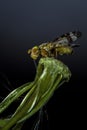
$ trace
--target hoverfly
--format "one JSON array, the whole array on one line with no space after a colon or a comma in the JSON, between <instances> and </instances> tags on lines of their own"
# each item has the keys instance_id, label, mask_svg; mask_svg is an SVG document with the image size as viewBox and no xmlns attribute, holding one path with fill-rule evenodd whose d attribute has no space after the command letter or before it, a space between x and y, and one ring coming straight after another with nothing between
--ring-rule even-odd
<instances>
[{"instance_id":1,"label":"hoverfly","mask_svg":"<svg viewBox=\"0 0 87 130\"><path fill-rule=\"evenodd\" d=\"M73 50L73 47L76 47L80 45L78 44L74 44L73 42L75 41L81 36L81 32L77 31L72 31L74 32L71 32L64 34L59 37L58 37L52 41L50 42L43 43L38 46L34 46L33 48L28 50L28 53L32 59L36 60L39 56L44 57L57 57L59 55L68 54L72 54Z\"/></svg>"}]
</instances>

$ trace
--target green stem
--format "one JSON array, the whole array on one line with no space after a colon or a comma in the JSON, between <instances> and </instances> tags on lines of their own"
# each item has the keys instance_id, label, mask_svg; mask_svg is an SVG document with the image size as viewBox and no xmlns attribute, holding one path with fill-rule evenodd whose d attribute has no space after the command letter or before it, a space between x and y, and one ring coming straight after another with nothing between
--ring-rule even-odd
<instances>
[{"instance_id":1,"label":"green stem","mask_svg":"<svg viewBox=\"0 0 87 130\"><path fill-rule=\"evenodd\" d=\"M25 92L27 92L27 93L21 103L18 107L15 112L11 117L3 126L0 130L10 130L11 128L15 130L16 130L18 126L18 130L21 129L22 125L21 123L25 121L26 119L31 117L34 114L44 105L45 105L52 96L55 90L63 83L68 81L71 75L71 74L67 66L60 61L57 60L52 58L44 58L40 59L37 69L37 71L35 79L32 83L29 84L29 83L22 86L10 93L7 97L0 105L0 110L1 112L5 110L8 106L22 94ZM14 128L11 127L15 126L14 127ZM4 123L4 120L3 121Z\"/></svg>"}]
</instances>

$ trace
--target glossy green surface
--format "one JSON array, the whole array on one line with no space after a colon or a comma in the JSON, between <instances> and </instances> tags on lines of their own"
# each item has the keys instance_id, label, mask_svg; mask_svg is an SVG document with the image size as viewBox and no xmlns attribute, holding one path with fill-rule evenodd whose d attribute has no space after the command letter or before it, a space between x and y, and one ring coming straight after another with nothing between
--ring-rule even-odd
<instances>
[{"instance_id":1,"label":"glossy green surface","mask_svg":"<svg viewBox=\"0 0 87 130\"><path fill-rule=\"evenodd\" d=\"M35 80L33 82L29 83L27 83L21 86L10 93L0 104L0 113L1 113L13 102L24 93L27 92L27 93L13 115L8 119L1 119L0 122L0 130L11 130L9 129L16 130L21 130L22 125L25 120L29 118L34 114L42 107L45 105L52 96L53 95L55 90L61 85L65 82L66 82L70 79L71 75L71 73L67 66L60 61L53 58L41 58L38 65Z\"/></svg>"}]
</instances>

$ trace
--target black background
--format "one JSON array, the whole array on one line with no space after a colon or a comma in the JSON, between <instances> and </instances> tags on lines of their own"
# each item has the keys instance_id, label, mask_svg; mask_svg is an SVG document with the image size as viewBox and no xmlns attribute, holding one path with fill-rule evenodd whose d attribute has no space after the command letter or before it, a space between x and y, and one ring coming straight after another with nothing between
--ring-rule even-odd
<instances>
[{"instance_id":1,"label":"black background","mask_svg":"<svg viewBox=\"0 0 87 130\"><path fill-rule=\"evenodd\" d=\"M50 129L59 129L59 127L71 128L74 126L74 128L78 127L79 126L85 126L86 108L86 101L87 95L86 97L87 92L86 90L87 84L86 86L87 75L86 77L87 71L87 57L86 59L87 53L87 1L85 0L65 0L67 1L61 0L36 0L38 1L32 0L12 0L6 1L8 0L2 0L4 1L0 1L0 71L1 75L4 74L7 76L11 83L14 88L15 88L27 82L32 81L34 80L35 74L35 66L32 59L28 56L27 51L30 48L43 42L50 41L54 39L56 37L68 32L76 30L80 30L82 33L82 37L76 42L80 44L80 47L75 49L75 53L71 56L67 56L59 57L59 59L63 61L70 69L72 73L72 76L69 82L63 85L56 91L54 95L48 103L47 105L47 109L49 118ZM5 93L3 92L4 93L0 95L4 95Z\"/></svg>"}]
</instances>

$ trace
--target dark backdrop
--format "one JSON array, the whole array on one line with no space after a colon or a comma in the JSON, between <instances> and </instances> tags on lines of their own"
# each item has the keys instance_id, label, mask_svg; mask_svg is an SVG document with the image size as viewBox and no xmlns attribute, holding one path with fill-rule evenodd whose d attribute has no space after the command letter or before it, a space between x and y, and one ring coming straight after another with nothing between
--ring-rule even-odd
<instances>
[{"instance_id":1,"label":"dark backdrop","mask_svg":"<svg viewBox=\"0 0 87 130\"><path fill-rule=\"evenodd\" d=\"M40 43L52 40L56 37L61 35L62 34L70 31L79 30L83 33L82 37L77 41L81 46L80 47L75 49L75 53L71 56L67 56L59 57L59 59L63 61L66 65L68 65L72 73L72 75L71 79L69 83L66 83L57 90L54 95L49 102L47 106L48 108L48 112L50 119L50 125L52 125L52 129L55 129L55 126L59 127L65 124L65 128L70 127L67 125L71 124L71 127L76 125L77 123L77 127L82 125L82 121L85 122L86 106L86 96L87 92L86 89L86 85L87 75L86 77L87 71L87 57L86 59L87 53L87 24L86 26L87 20L87 1L85 0L65 0L67 1L61 0L42 0L44 1L38 0L12 0L6 1L8 0L2 0L4 1L0 1L0 71L1 75L4 74L7 76L11 83L14 87L17 87L22 84L33 80L35 76L35 67L33 62L31 58L27 55L27 50L35 45L39 45ZM76 122L79 121L79 123Z\"/></svg>"}]
</instances>

